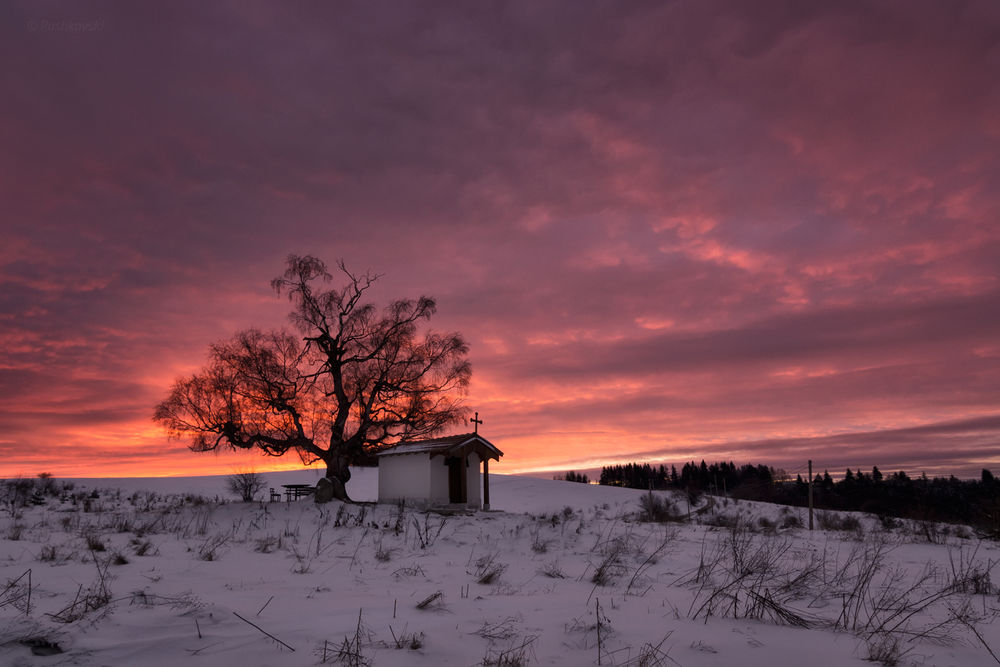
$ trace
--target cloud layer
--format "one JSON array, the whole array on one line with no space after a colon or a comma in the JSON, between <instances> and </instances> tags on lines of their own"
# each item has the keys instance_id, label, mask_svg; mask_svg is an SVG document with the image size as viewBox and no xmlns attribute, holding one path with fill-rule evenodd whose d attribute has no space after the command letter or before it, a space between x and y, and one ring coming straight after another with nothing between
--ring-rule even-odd
<instances>
[{"instance_id":1,"label":"cloud layer","mask_svg":"<svg viewBox=\"0 0 1000 667\"><path fill-rule=\"evenodd\" d=\"M799 468L808 457L833 470L859 465L972 474L998 464L1000 367L1000 14L995 2L771 3L499 3L384 5L357 2L310 8L251 3L141 5L14 3L0 9L0 131L0 225L0 476L45 470L80 475L226 470L233 460L193 455L158 431L148 418L174 377L199 366L209 343L246 326L279 326L288 307L267 289L288 253L308 253L383 273L378 298L428 293L440 301L435 326L467 335L475 371L469 402L486 420L483 431L507 454L500 470L583 468L640 454L668 461L722 457ZM977 424L976 428L926 431L934 424Z\"/></svg>"}]
</instances>

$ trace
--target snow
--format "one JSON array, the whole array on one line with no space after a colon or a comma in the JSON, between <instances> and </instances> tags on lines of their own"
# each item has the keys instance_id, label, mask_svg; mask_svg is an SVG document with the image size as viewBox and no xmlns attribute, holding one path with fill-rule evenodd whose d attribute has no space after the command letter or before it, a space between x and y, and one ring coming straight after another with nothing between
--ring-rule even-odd
<instances>
[{"instance_id":1,"label":"snow","mask_svg":"<svg viewBox=\"0 0 1000 667\"><path fill-rule=\"evenodd\" d=\"M805 664L813 667L868 664L870 617L897 620L910 587L913 601L947 588L957 571L979 572L978 589L949 593L882 638L899 642L900 665L996 665L980 639L963 623L947 625L943 643L913 636L952 618L959 608L993 650L1000 650L1000 630L994 620L998 593L987 578L1000 558L997 543L977 540L970 531L924 532L907 525L889 532L874 518L861 515L859 530L833 531L759 527L807 520L804 510L722 499L701 500L692 510L693 522L649 523L638 521L641 491L515 476L491 475L493 511L446 516L383 505L316 505L311 500L240 503L225 491L224 477L73 480L74 488L42 505L0 510L0 665L240 665L371 664L375 665L598 664L598 605L601 619L601 664L710 666ZM867 555L882 554L867 595L860 600L853 631L837 626ZM810 623L807 629L740 607L761 591ZM377 471L359 468L347 488L353 499L376 499ZM317 471L265 473L269 486L315 482ZM63 654L36 657L23 642L31 639L58 644ZM110 599L78 614L100 591L99 563ZM658 493L686 516L686 500ZM595 585L594 574L607 562L607 581ZM739 527L716 526L740 515ZM733 573L752 573L733 587ZM440 591L441 595L421 610L417 605ZM477 583L492 568L497 572L487 583ZM33 583L27 609L26 573ZM106 549L90 551L87 538ZM789 576L802 575L797 588Z\"/></svg>"}]
</instances>

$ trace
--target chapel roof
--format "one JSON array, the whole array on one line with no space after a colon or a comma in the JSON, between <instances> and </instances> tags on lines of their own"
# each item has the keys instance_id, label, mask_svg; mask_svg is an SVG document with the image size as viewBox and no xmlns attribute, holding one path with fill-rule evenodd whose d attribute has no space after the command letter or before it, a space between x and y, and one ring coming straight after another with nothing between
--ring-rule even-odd
<instances>
[{"instance_id":1,"label":"chapel roof","mask_svg":"<svg viewBox=\"0 0 1000 667\"><path fill-rule=\"evenodd\" d=\"M455 455L464 450L473 450L483 458L492 458L498 460L504 454L491 443L477 433L465 433L429 439L401 443L376 453L377 456L384 456L426 453L433 457L440 455Z\"/></svg>"}]
</instances>

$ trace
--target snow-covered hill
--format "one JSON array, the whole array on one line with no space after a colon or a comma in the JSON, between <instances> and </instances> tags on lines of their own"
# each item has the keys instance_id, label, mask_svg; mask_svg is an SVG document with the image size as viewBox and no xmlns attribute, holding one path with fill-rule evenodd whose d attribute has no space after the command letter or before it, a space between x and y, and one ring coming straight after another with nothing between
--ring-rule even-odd
<instances>
[{"instance_id":1,"label":"snow-covered hill","mask_svg":"<svg viewBox=\"0 0 1000 667\"><path fill-rule=\"evenodd\" d=\"M804 530L805 511L718 498L692 508L693 522L639 522L644 492L497 474L491 478L494 512L449 517L380 505L316 505L310 501L239 504L225 492L224 477L74 480L74 487L22 509L5 503L0 525L0 665L274 665L335 664L412 665L541 664L602 665L861 665L869 657L920 665L996 665L986 645L1000 649L992 571L1000 556L996 543L979 541L968 530L905 524L890 528L871 517L825 517L825 524L842 530ZM358 469L347 490L358 500L375 499L375 471ZM270 485L315 481L317 471L266 473ZM668 512L687 517L687 502L664 493L652 496ZM46 658L31 654L56 647L63 652Z\"/></svg>"}]
</instances>

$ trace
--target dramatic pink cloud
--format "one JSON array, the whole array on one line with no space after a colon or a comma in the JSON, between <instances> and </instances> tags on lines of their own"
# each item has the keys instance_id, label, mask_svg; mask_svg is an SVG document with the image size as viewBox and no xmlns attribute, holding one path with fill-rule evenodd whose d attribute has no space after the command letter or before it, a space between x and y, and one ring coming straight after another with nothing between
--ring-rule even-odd
<instances>
[{"instance_id":1,"label":"dramatic pink cloud","mask_svg":"<svg viewBox=\"0 0 1000 667\"><path fill-rule=\"evenodd\" d=\"M506 453L499 471L578 470L636 458L669 462L724 458L801 469L808 457L832 471L857 466L975 475L981 467L1000 468L1000 59L1000 7L994 2L558 2L283 5L271 3L6 3L0 14L0 202L0 477L49 470L59 475L166 474L297 463L194 454L156 429L149 416L174 377L199 367L208 344L246 326L281 326L288 307L267 288L288 253L310 253L381 273L378 299L431 294L440 302L435 328L462 331L471 342L474 376L467 404L487 420L482 431Z\"/></svg>"}]
</instances>

